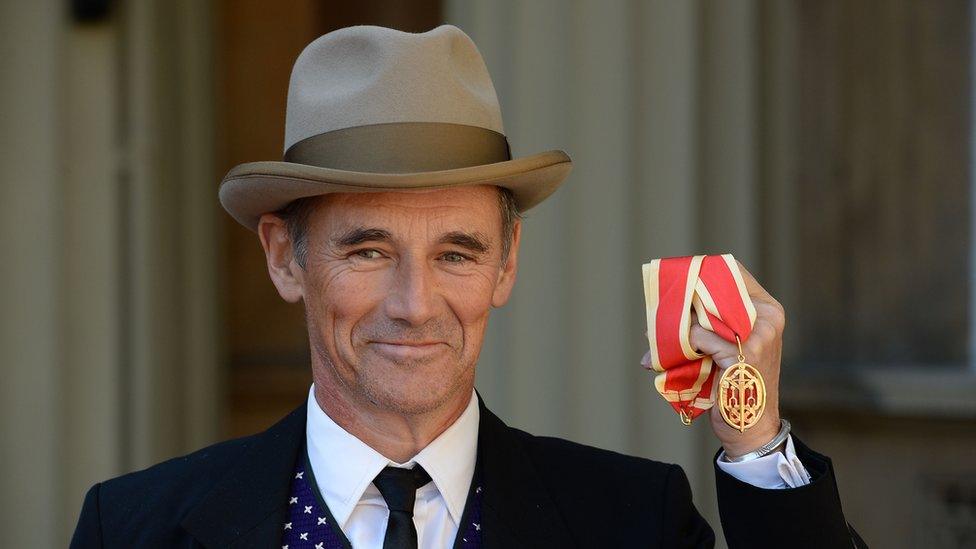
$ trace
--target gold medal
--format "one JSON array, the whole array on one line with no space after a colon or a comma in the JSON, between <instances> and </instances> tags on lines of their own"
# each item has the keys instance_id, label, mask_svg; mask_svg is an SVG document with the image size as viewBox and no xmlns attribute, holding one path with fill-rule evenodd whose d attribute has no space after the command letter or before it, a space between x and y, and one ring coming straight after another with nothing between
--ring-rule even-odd
<instances>
[{"instance_id":1,"label":"gold medal","mask_svg":"<svg viewBox=\"0 0 976 549\"><path fill-rule=\"evenodd\" d=\"M721 414L726 423L742 432L756 424L762 416L765 406L766 391L763 378L758 369L751 365L746 363L739 338L735 336L739 349L738 362L727 368L723 373L719 382L719 393L718 397Z\"/></svg>"}]
</instances>

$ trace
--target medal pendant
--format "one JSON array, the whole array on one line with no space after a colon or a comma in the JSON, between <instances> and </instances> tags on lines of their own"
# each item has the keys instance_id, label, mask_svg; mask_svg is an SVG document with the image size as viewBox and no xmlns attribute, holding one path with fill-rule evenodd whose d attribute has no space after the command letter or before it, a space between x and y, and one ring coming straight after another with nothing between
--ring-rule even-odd
<instances>
[{"instance_id":1,"label":"medal pendant","mask_svg":"<svg viewBox=\"0 0 976 549\"><path fill-rule=\"evenodd\" d=\"M727 368L723 373L719 382L719 392L718 397L721 415L728 425L742 432L756 424L764 412L766 392L761 372L752 365L745 363L745 358L742 353L740 341L738 362Z\"/></svg>"}]
</instances>

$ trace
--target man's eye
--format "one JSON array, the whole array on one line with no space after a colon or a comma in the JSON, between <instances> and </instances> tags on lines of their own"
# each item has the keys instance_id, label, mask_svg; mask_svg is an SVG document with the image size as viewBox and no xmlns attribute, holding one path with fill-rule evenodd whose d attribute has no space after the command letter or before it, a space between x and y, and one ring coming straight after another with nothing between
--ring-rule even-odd
<instances>
[{"instance_id":1,"label":"man's eye","mask_svg":"<svg viewBox=\"0 0 976 549\"><path fill-rule=\"evenodd\" d=\"M456 252L449 252L444 254L443 258L447 261L453 263L462 263L468 260L468 257Z\"/></svg>"},{"instance_id":2,"label":"man's eye","mask_svg":"<svg viewBox=\"0 0 976 549\"><path fill-rule=\"evenodd\" d=\"M382 257L382 254L378 250L374 249L363 249L355 252L354 255L367 259L378 259Z\"/></svg>"}]
</instances>

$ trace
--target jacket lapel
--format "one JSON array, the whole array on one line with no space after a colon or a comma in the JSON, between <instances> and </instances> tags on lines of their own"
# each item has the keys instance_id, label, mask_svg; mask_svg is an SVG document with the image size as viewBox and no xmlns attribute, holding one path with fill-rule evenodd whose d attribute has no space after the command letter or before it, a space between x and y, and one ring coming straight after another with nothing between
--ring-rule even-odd
<instances>
[{"instance_id":1,"label":"jacket lapel","mask_svg":"<svg viewBox=\"0 0 976 549\"><path fill-rule=\"evenodd\" d=\"M484 489L482 503L482 534L485 547L572 547L576 545L570 537L565 524L520 440L507 425L485 407L482 402L480 409L480 417L478 458L481 462Z\"/></svg>"},{"instance_id":2,"label":"jacket lapel","mask_svg":"<svg viewBox=\"0 0 976 549\"><path fill-rule=\"evenodd\" d=\"M287 512L287 502L293 470L305 435L306 415L305 403L279 422L254 438L239 461L190 512L180 525L206 547L275 547L280 540Z\"/></svg>"},{"instance_id":3,"label":"jacket lapel","mask_svg":"<svg viewBox=\"0 0 976 549\"><path fill-rule=\"evenodd\" d=\"M206 547L271 547L279 543L287 513L287 503L293 471L305 434L307 404L303 404L275 425L255 437L239 461L190 512L182 523L183 528ZM483 477L482 520L483 543L487 547L574 547L565 524L520 440L497 416L487 409L480 398L480 418L478 444L478 458Z\"/></svg>"}]
</instances>

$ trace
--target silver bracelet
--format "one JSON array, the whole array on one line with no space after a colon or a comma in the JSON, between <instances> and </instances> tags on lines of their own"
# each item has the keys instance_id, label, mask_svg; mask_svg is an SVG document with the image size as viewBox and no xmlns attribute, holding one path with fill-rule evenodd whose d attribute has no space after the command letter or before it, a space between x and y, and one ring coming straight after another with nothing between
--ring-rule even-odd
<instances>
[{"instance_id":1,"label":"silver bracelet","mask_svg":"<svg viewBox=\"0 0 976 549\"><path fill-rule=\"evenodd\" d=\"M790 432L791 426L788 420L781 418L781 429L772 440L756 450L743 455L734 457L730 456L723 451L721 459L727 462L738 463L750 461L769 454L781 444L785 442Z\"/></svg>"}]
</instances>

